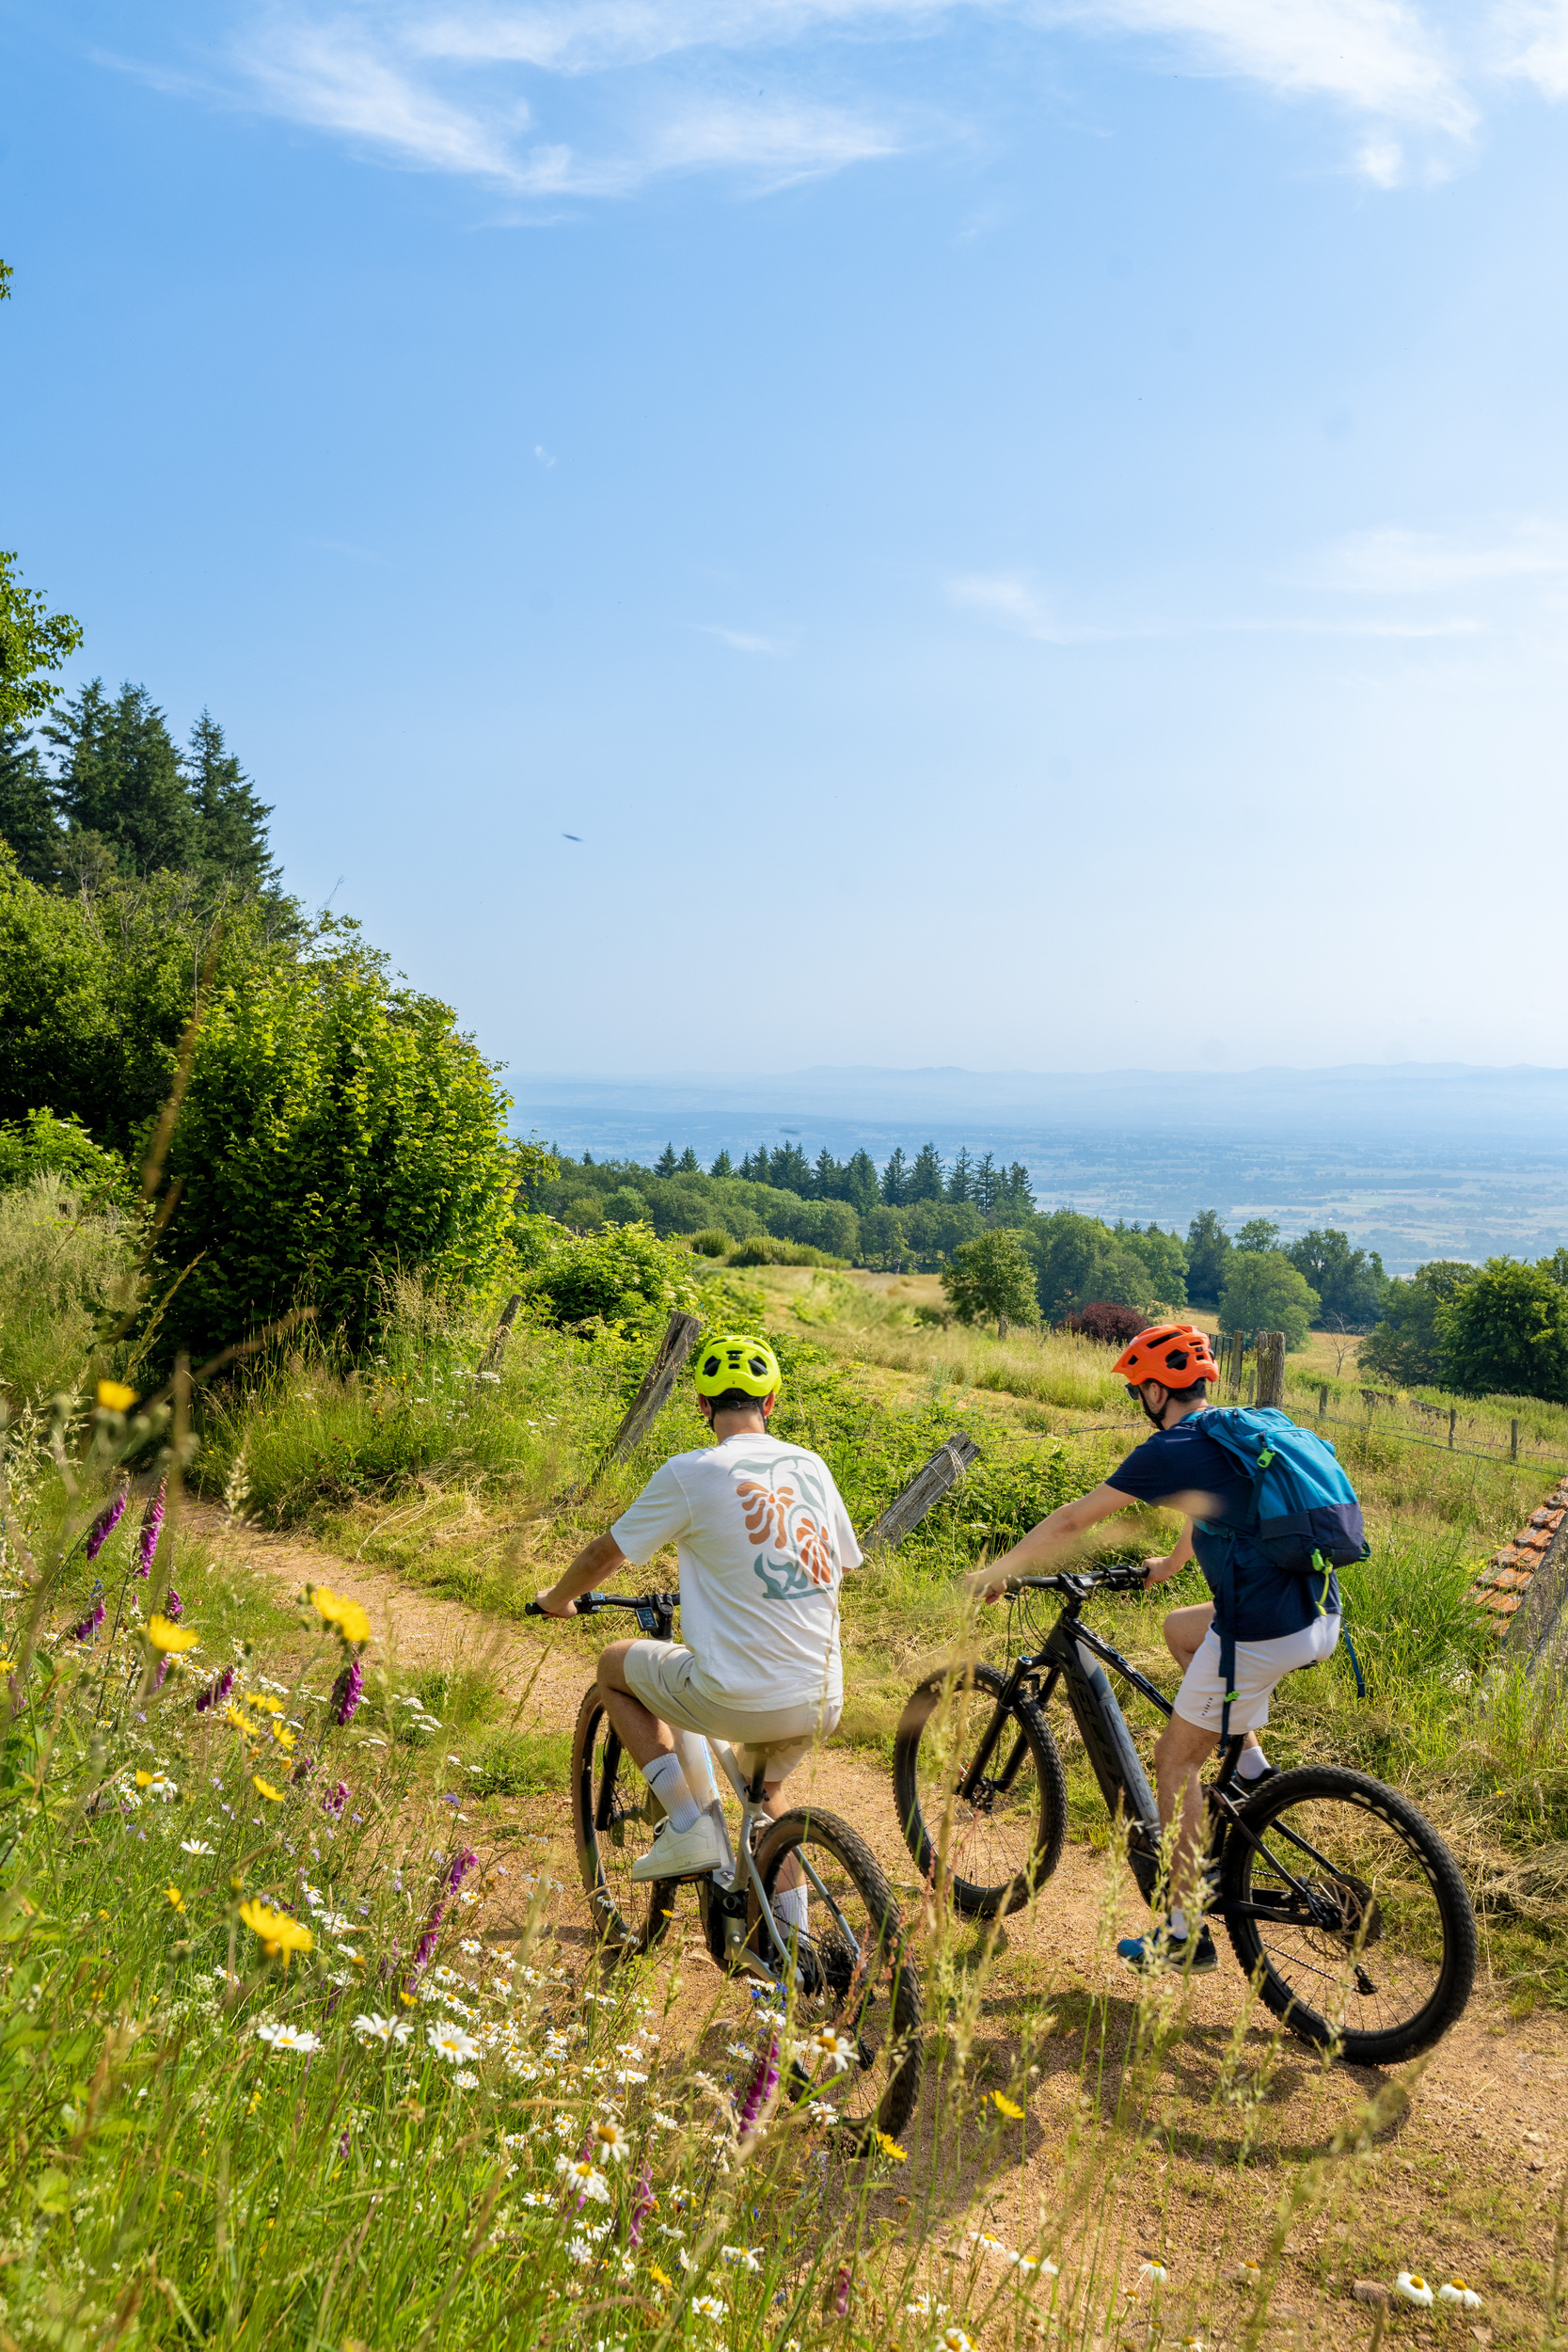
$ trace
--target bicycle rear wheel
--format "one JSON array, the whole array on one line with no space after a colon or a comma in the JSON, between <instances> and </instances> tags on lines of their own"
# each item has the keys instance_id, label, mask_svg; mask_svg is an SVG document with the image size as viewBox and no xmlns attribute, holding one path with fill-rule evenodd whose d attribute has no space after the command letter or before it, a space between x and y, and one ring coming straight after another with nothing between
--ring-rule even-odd
<instances>
[{"instance_id":1,"label":"bicycle rear wheel","mask_svg":"<svg viewBox=\"0 0 1568 2352\"><path fill-rule=\"evenodd\" d=\"M571 1781L574 1835L580 1874L607 1955L619 1960L651 1948L668 1930L676 1894L676 1882L634 1883L629 1875L633 1864L646 1851L665 1810L620 1743L595 1685L584 1695L575 1729Z\"/></svg>"},{"instance_id":2,"label":"bicycle rear wheel","mask_svg":"<svg viewBox=\"0 0 1568 2352\"><path fill-rule=\"evenodd\" d=\"M1002 1674L984 1665L927 1677L905 1705L896 1734L894 1772L900 1826L922 1876L950 1890L957 1908L968 1915L989 1917L1016 1911L1058 1866L1068 1820L1065 1775L1053 1733L1042 1710L1025 1696L1016 1699L998 1734L985 1774L969 1799L959 1794L1006 1685Z\"/></svg>"},{"instance_id":3,"label":"bicycle rear wheel","mask_svg":"<svg viewBox=\"0 0 1568 2352\"><path fill-rule=\"evenodd\" d=\"M854 2046L842 2067L832 2058L803 2055L808 2069L819 2081L818 2095L838 2112L837 2144L858 2153L869 2150L878 2132L895 2138L917 2106L923 2065L921 1994L912 1958L905 1947L897 1901L867 1845L848 1824L832 1814L800 1807L772 1822L756 1850L757 1869L771 1907L785 1860L808 1861L821 1887L807 1881L809 1922L804 1936L790 1936L788 1952L781 1956L770 1943L753 1891L749 1903L750 1944L787 1980L791 1963L800 1975L793 2007L798 2038L808 2046L814 2033L828 2027Z\"/></svg>"},{"instance_id":4,"label":"bicycle rear wheel","mask_svg":"<svg viewBox=\"0 0 1568 2352\"><path fill-rule=\"evenodd\" d=\"M1473 1986L1478 1948L1474 1912L1456 1863L1442 1840L1407 1799L1367 1775L1335 1767L1305 1767L1271 1779L1240 1811L1260 1851L1233 1826L1227 1833L1221 1883L1228 1934L1243 1970L1259 1970L1262 1998L1297 2034L1358 2064L1386 2065L1430 2047L1459 2018Z\"/></svg>"}]
</instances>

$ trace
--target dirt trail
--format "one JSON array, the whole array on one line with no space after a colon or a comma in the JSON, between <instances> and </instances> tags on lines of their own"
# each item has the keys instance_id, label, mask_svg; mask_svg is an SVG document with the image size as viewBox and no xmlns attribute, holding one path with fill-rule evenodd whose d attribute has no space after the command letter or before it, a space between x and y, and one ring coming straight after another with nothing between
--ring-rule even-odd
<instances>
[{"instance_id":1,"label":"dirt trail","mask_svg":"<svg viewBox=\"0 0 1568 2352\"><path fill-rule=\"evenodd\" d=\"M1348 2297L1351 2280L1412 2266L1441 2278L1459 2270L1483 2288L1488 2305L1473 2332L1482 2344L1537 2332L1538 2296L1551 2263L1552 2218L1568 2140L1568 2027L1553 2013L1513 2019L1483 1977L1467 2014L1419 2071L1408 2112L1368 2160L1353 2202L1292 2231L1278 2316L1298 2334L1366 2335L1371 2314ZM1107 1885L1105 1858L1072 1841L1034 1915L1010 1921L988 1988L971 2078L1006 2089L1024 2030L1038 2069L1028 2117L1003 2167L992 2150L957 2151L928 2111L911 2133L911 2175L942 2176L927 2226L932 2246L989 2215L989 2224L1031 2241L1059 2201L1067 2138L1095 2108L1115 2106L1115 2065L1090 2099L1083 2081L1081 2028L1092 2001L1101 2001L1111 2047L1124 2046L1135 2018L1134 1986L1109 1950L1110 1910L1118 1934L1148 1916L1125 1870ZM1158 2105L1168 2145L1148 2149L1102 2225L1136 2254L1167 2257L1177 2280L1262 2251L1290 2165L1326 2151L1335 2132L1386 2078L1368 2070L1323 2067L1307 2046L1288 2040L1258 2106L1250 2161L1236 2169L1246 2117L1212 2104L1213 2084L1243 2003L1244 1980L1222 1939L1220 1969L1191 1986L1190 2026L1168 2056ZM515 1702L526 1693L525 1728L570 1732L596 1647L586 1627L537 1634L291 1537L265 1534L198 1503L195 1530L220 1561L248 1565L285 1594L320 1581L366 1607L388 1659L402 1668L485 1666ZM918 1900L882 1766L848 1751L828 1749L802 1765L790 1789L843 1814L866 1838L908 1903ZM587 1946L588 1910L569 1881L556 1931L565 1945ZM534 1830L566 1836L558 1799L524 1806ZM1240 2304L1222 2296L1209 2324L1212 2343L1240 2327ZM721 1984L704 1966L689 1973L705 2011ZM880 2201L892 2221L905 2216L892 2185ZM1254 2029L1249 2062L1264 2058L1268 2036ZM1041 2042L1042 2019L1054 2013L1061 2029ZM917 2176L900 2184L920 2203Z\"/></svg>"}]
</instances>

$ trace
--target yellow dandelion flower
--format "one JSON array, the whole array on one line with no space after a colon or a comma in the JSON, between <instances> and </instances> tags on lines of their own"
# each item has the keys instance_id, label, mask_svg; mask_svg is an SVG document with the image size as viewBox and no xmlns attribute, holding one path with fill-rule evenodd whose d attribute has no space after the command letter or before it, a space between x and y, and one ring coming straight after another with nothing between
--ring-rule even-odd
<instances>
[{"instance_id":1,"label":"yellow dandelion flower","mask_svg":"<svg viewBox=\"0 0 1568 2352\"><path fill-rule=\"evenodd\" d=\"M881 2153L895 2162L901 2163L907 2161L908 2151L893 2137L878 2130L875 2136Z\"/></svg>"},{"instance_id":2,"label":"yellow dandelion flower","mask_svg":"<svg viewBox=\"0 0 1568 2352\"><path fill-rule=\"evenodd\" d=\"M657 2285L667 2290L673 2289L673 2280L657 2263L652 2263L649 2266L649 2275Z\"/></svg>"},{"instance_id":3,"label":"yellow dandelion flower","mask_svg":"<svg viewBox=\"0 0 1568 2352\"><path fill-rule=\"evenodd\" d=\"M162 1653L179 1655L197 1647L198 1637L160 1614L154 1614L148 1620L147 1635L153 1647Z\"/></svg>"},{"instance_id":4,"label":"yellow dandelion flower","mask_svg":"<svg viewBox=\"0 0 1568 2352\"><path fill-rule=\"evenodd\" d=\"M310 1597L323 1619L336 1629L347 1645L359 1645L371 1641L372 1629L369 1615L359 1604L332 1593L328 1587L312 1587Z\"/></svg>"},{"instance_id":5,"label":"yellow dandelion flower","mask_svg":"<svg viewBox=\"0 0 1568 2352\"><path fill-rule=\"evenodd\" d=\"M225 1707L225 1720L234 1728L247 1738L260 1737L261 1726L233 1704Z\"/></svg>"},{"instance_id":6,"label":"yellow dandelion flower","mask_svg":"<svg viewBox=\"0 0 1568 2352\"><path fill-rule=\"evenodd\" d=\"M172 1884L166 1888L166 1899L176 1912L184 1913L185 1905L181 1890Z\"/></svg>"},{"instance_id":7,"label":"yellow dandelion flower","mask_svg":"<svg viewBox=\"0 0 1568 2352\"><path fill-rule=\"evenodd\" d=\"M1025 2117L1025 2109L1000 2092L992 2091L991 2096L992 2103L1000 2114L1010 2121L1022 2121Z\"/></svg>"},{"instance_id":8,"label":"yellow dandelion flower","mask_svg":"<svg viewBox=\"0 0 1568 2352\"><path fill-rule=\"evenodd\" d=\"M245 1694L245 1702L248 1707L271 1714L282 1713L282 1701L273 1694L261 1692L252 1692Z\"/></svg>"},{"instance_id":9,"label":"yellow dandelion flower","mask_svg":"<svg viewBox=\"0 0 1568 2352\"><path fill-rule=\"evenodd\" d=\"M122 1414L128 1412L138 1401L137 1392L123 1383L104 1378L97 1384L96 1400L99 1406L105 1411Z\"/></svg>"},{"instance_id":10,"label":"yellow dandelion flower","mask_svg":"<svg viewBox=\"0 0 1568 2352\"><path fill-rule=\"evenodd\" d=\"M284 1793L258 1775L252 1774L253 1785L261 1796L272 1803L282 1803Z\"/></svg>"},{"instance_id":11,"label":"yellow dandelion flower","mask_svg":"<svg viewBox=\"0 0 1568 2352\"><path fill-rule=\"evenodd\" d=\"M290 1729L270 1718L267 1726L275 1742L285 1752L292 1751L295 1745L295 1736Z\"/></svg>"},{"instance_id":12,"label":"yellow dandelion flower","mask_svg":"<svg viewBox=\"0 0 1568 2352\"><path fill-rule=\"evenodd\" d=\"M294 1951L309 1952L314 1947L311 1931L288 1914L277 1911L254 1898L240 1906L240 1918L262 1943L264 1955L271 1960L281 1955L286 1968Z\"/></svg>"}]
</instances>

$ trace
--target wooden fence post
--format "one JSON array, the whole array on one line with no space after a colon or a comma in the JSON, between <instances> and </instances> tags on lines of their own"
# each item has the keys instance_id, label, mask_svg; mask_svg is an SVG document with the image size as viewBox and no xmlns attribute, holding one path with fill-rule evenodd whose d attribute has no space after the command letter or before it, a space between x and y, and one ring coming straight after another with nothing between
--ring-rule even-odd
<instances>
[{"instance_id":1,"label":"wooden fence post","mask_svg":"<svg viewBox=\"0 0 1568 2352\"><path fill-rule=\"evenodd\" d=\"M1256 1338L1256 1404L1260 1406L1283 1407L1286 1345L1284 1333L1279 1331L1260 1331Z\"/></svg>"},{"instance_id":2,"label":"wooden fence post","mask_svg":"<svg viewBox=\"0 0 1568 2352\"><path fill-rule=\"evenodd\" d=\"M1517 1462L1518 1454L1519 1421L1515 1418L1511 1420L1511 1437L1510 1456L1511 1462Z\"/></svg>"},{"instance_id":3,"label":"wooden fence post","mask_svg":"<svg viewBox=\"0 0 1568 2352\"><path fill-rule=\"evenodd\" d=\"M677 1311L671 1314L658 1348L607 1452L606 1463L632 1451L646 1434L669 1398L677 1378L701 1334L702 1325L698 1317Z\"/></svg>"},{"instance_id":4,"label":"wooden fence post","mask_svg":"<svg viewBox=\"0 0 1568 2352\"><path fill-rule=\"evenodd\" d=\"M959 1433L941 1445L879 1518L862 1540L863 1549L869 1553L874 1547L894 1549L913 1530L979 1455L980 1448L965 1434Z\"/></svg>"},{"instance_id":5,"label":"wooden fence post","mask_svg":"<svg viewBox=\"0 0 1568 2352\"><path fill-rule=\"evenodd\" d=\"M1327 1383L1323 1383L1319 1390L1318 1417L1320 1421L1325 1419L1328 1397L1328 1390Z\"/></svg>"},{"instance_id":6,"label":"wooden fence post","mask_svg":"<svg viewBox=\"0 0 1568 2352\"><path fill-rule=\"evenodd\" d=\"M480 1369L492 1372L499 1370L521 1299L522 1294L512 1294L500 1314L497 1327L487 1345Z\"/></svg>"}]
</instances>

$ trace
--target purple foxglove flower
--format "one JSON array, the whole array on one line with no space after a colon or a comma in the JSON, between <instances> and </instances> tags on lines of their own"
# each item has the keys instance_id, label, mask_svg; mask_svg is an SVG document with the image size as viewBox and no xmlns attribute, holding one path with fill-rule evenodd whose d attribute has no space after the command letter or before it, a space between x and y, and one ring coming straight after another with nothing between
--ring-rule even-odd
<instances>
[{"instance_id":1,"label":"purple foxglove flower","mask_svg":"<svg viewBox=\"0 0 1568 2352\"><path fill-rule=\"evenodd\" d=\"M738 2124L738 2136L743 2138L753 2130L762 2112L777 2088L779 2079L779 2043L776 2037L770 2037L767 2054L759 2053L756 2065L742 2104Z\"/></svg>"},{"instance_id":2,"label":"purple foxglove flower","mask_svg":"<svg viewBox=\"0 0 1568 2352\"><path fill-rule=\"evenodd\" d=\"M292 1782L296 1785L302 1783L312 1775L316 1768L314 1759L307 1756L301 1756L292 1774Z\"/></svg>"},{"instance_id":3,"label":"purple foxglove flower","mask_svg":"<svg viewBox=\"0 0 1568 2352\"><path fill-rule=\"evenodd\" d=\"M334 1686L331 1698L334 1719L340 1726L346 1725L352 1719L360 1702L363 1681L363 1671L360 1659L356 1654L342 1670Z\"/></svg>"},{"instance_id":4,"label":"purple foxglove flower","mask_svg":"<svg viewBox=\"0 0 1568 2352\"><path fill-rule=\"evenodd\" d=\"M657 2201L652 2194L651 2176L651 2165L644 2157L637 2181L629 2225L629 2243L633 2249L641 2246L643 2220L648 2213L654 2210Z\"/></svg>"},{"instance_id":5,"label":"purple foxglove flower","mask_svg":"<svg viewBox=\"0 0 1568 2352\"><path fill-rule=\"evenodd\" d=\"M335 1819L341 1819L351 1793L347 1784L340 1780L332 1789L324 1794L322 1801L322 1810Z\"/></svg>"},{"instance_id":6,"label":"purple foxglove flower","mask_svg":"<svg viewBox=\"0 0 1568 2352\"><path fill-rule=\"evenodd\" d=\"M139 1540L137 1561L135 1575L143 1579L150 1577L160 1536L164 1518L166 1488L166 1478L150 1501L145 1513Z\"/></svg>"},{"instance_id":7,"label":"purple foxglove flower","mask_svg":"<svg viewBox=\"0 0 1568 2352\"><path fill-rule=\"evenodd\" d=\"M88 1535L85 1555L89 1562L93 1559L119 1523L126 1509L129 1498L129 1484L120 1486L108 1505L100 1515Z\"/></svg>"},{"instance_id":8,"label":"purple foxglove flower","mask_svg":"<svg viewBox=\"0 0 1568 2352\"><path fill-rule=\"evenodd\" d=\"M199 1693L195 1703L196 1711L201 1712L224 1703L229 1697L236 1677L236 1668L230 1664L217 1679Z\"/></svg>"},{"instance_id":9,"label":"purple foxglove flower","mask_svg":"<svg viewBox=\"0 0 1568 2352\"><path fill-rule=\"evenodd\" d=\"M454 1892L460 1888L464 1879L478 1863L477 1853L468 1849L463 1849L454 1858L448 1873L446 1883L450 1889Z\"/></svg>"},{"instance_id":10,"label":"purple foxglove flower","mask_svg":"<svg viewBox=\"0 0 1568 2352\"><path fill-rule=\"evenodd\" d=\"M71 1638L80 1642L89 1642L95 1639L97 1629L103 1623L106 1613L105 1606L102 1598L98 1598L81 1621L71 1629Z\"/></svg>"},{"instance_id":11,"label":"purple foxglove flower","mask_svg":"<svg viewBox=\"0 0 1568 2352\"><path fill-rule=\"evenodd\" d=\"M162 1688L169 1667L169 1658L167 1653L160 1653L158 1663L152 1686L154 1691Z\"/></svg>"},{"instance_id":12,"label":"purple foxglove flower","mask_svg":"<svg viewBox=\"0 0 1568 2352\"><path fill-rule=\"evenodd\" d=\"M170 1585L166 1595L163 1613L168 1617L171 1622L178 1622L182 1615L183 1606L182 1600L175 1589Z\"/></svg>"}]
</instances>

